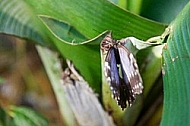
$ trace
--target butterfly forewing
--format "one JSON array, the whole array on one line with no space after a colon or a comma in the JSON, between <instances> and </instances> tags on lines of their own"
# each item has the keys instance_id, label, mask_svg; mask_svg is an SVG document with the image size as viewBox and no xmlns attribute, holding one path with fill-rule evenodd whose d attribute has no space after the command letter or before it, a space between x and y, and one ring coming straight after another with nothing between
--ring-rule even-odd
<instances>
[{"instance_id":1,"label":"butterfly forewing","mask_svg":"<svg viewBox=\"0 0 190 126\"><path fill-rule=\"evenodd\" d=\"M118 49L120 58L120 60L122 67L123 76L124 80L126 83L127 84L129 80L130 86L128 86L132 89L129 89L134 97L135 94L139 94L142 93L143 86L142 85L142 79L139 72L137 63L132 53L130 53L128 49L121 45L118 45ZM127 80L126 78L127 76Z\"/></svg>"}]
</instances>

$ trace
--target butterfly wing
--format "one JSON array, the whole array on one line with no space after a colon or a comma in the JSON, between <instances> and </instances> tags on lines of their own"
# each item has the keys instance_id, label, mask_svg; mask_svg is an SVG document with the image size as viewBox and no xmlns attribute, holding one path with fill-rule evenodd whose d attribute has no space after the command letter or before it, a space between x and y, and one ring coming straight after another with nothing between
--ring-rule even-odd
<instances>
[{"instance_id":1,"label":"butterfly wing","mask_svg":"<svg viewBox=\"0 0 190 126\"><path fill-rule=\"evenodd\" d=\"M105 59L105 74L108 84L109 82L110 88L111 90L114 98L118 100L120 99L120 89L119 91L120 87L119 89L120 81L119 74L117 66L117 62L115 52L115 48L113 47L112 46L109 50Z\"/></svg>"},{"instance_id":2,"label":"butterfly wing","mask_svg":"<svg viewBox=\"0 0 190 126\"><path fill-rule=\"evenodd\" d=\"M128 89L127 90L128 98L127 98L130 105L132 105L133 102L135 98L135 95L138 94L142 93L143 86L142 83L142 79L140 75L137 63L133 55L128 49L123 46L119 44L117 46L120 58L121 65L121 69L124 82L127 86Z\"/></svg>"}]
</instances>

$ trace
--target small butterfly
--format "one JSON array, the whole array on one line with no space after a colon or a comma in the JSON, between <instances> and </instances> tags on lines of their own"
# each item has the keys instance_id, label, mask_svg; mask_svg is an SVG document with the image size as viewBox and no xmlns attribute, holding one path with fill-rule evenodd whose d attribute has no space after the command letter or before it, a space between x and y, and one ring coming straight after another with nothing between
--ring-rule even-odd
<instances>
[{"instance_id":1,"label":"small butterfly","mask_svg":"<svg viewBox=\"0 0 190 126\"><path fill-rule=\"evenodd\" d=\"M104 67L104 71L106 78L106 79L110 86L114 99L116 99L119 106L120 105L122 109L122 110L127 107L126 101L128 101L129 106L131 106L135 99L135 95L137 94L141 94L143 89L143 84L141 76L139 72L138 66L136 60L131 52L124 46L125 42L125 39L118 40L114 40L111 35L111 33L110 33L102 40L101 45L101 50L103 55L107 55L105 57Z\"/></svg>"}]
</instances>

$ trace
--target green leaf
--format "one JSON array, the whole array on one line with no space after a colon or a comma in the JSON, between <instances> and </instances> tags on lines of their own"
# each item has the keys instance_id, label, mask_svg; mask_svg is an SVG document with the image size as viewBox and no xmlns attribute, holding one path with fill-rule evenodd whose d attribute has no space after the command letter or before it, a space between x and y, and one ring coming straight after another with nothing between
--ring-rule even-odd
<instances>
[{"instance_id":1,"label":"green leaf","mask_svg":"<svg viewBox=\"0 0 190 126\"><path fill-rule=\"evenodd\" d=\"M0 119L0 125L6 125L6 120L5 122L6 118L6 114L4 110L0 107L0 116L1 114Z\"/></svg>"},{"instance_id":2,"label":"green leaf","mask_svg":"<svg viewBox=\"0 0 190 126\"><path fill-rule=\"evenodd\" d=\"M1 106L0 108L0 126L14 126L14 123L11 119L11 118L7 113Z\"/></svg>"},{"instance_id":3,"label":"green leaf","mask_svg":"<svg viewBox=\"0 0 190 126\"><path fill-rule=\"evenodd\" d=\"M83 41L87 41L88 39L75 29L75 28L68 24L62 21L54 19L50 17L43 15L38 16L41 18L43 22L55 37L64 42L70 43L72 44L79 43Z\"/></svg>"},{"instance_id":4,"label":"green leaf","mask_svg":"<svg viewBox=\"0 0 190 126\"><path fill-rule=\"evenodd\" d=\"M143 2L143 0L122 0L123 1L127 1L127 10L128 10L136 14L139 14L141 10L141 5ZM120 0L120 1L121 1L121 0Z\"/></svg>"},{"instance_id":5,"label":"green leaf","mask_svg":"<svg viewBox=\"0 0 190 126\"><path fill-rule=\"evenodd\" d=\"M169 0L143 0L141 8L141 15L144 17L157 21L165 23L171 23L171 21L175 19L175 18L178 14L189 1L190 0L179 0L181 1L175 0L177 1Z\"/></svg>"},{"instance_id":6,"label":"green leaf","mask_svg":"<svg viewBox=\"0 0 190 126\"><path fill-rule=\"evenodd\" d=\"M44 28L45 28L34 12L34 10L29 7L27 3L23 1L11 0L3 1L5 0L0 0L0 33L4 33L20 37L22 38L31 40L36 42L36 43L48 46L53 46L49 41Z\"/></svg>"},{"instance_id":7,"label":"green leaf","mask_svg":"<svg viewBox=\"0 0 190 126\"><path fill-rule=\"evenodd\" d=\"M105 0L98 1L90 0L85 0L81 1L73 0L72 1L68 0L57 0L52 3L51 0L41 1L42 2L30 0L27 3L34 9L37 14L47 15L54 18L65 21L75 28L87 37L92 38L96 36L106 30L112 30L114 34L116 31L116 37L121 37L132 36L143 39L146 39L151 36L159 35L163 30L165 26L161 24L156 23L133 14L122 9ZM41 7L44 6L46 7ZM47 7L49 8L44 8Z\"/></svg>"},{"instance_id":8,"label":"green leaf","mask_svg":"<svg viewBox=\"0 0 190 126\"><path fill-rule=\"evenodd\" d=\"M25 107L21 107L11 106L9 111L10 115L12 118L15 126L22 126L20 125L27 126L48 126L48 124L47 120L36 112L30 109Z\"/></svg>"},{"instance_id":9,"label":"green leaf","mask_svg":"<svg viewBox=\"0 0 190 126\"><path fill-rule=\"evenodd\" d=\"M161 123L161 125L165 126L178 125L190 125L190 92L190 85L189 81L190 73L190 66L189 68L190 60L190 24L189 26L190 18L190 14L189 16L190 8L190 2L189 2L175 20L170 26L171 33L168 38L167 44L165 46L163 50L163 57L164 61L163 66L164 91L164 106L163 115Z\"/></svg>"}]
</instances>

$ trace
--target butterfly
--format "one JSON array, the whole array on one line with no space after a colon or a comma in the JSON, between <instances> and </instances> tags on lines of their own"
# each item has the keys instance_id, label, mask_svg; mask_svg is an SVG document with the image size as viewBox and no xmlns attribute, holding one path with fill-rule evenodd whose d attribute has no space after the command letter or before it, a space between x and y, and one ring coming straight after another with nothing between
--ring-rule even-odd
<instances>
[{"instance_id":1,"label":"butterfly","mask_svg":"<svg viewBox=\"0 0 190 126\"><path fill-rule=\"evenodd\" d=\"M104 71L106 79L109 85L113 95L113 98L117 100L117 104L124 110L127 106L126 102L128 101L128 105L131 106L135 100L135 95L137 94L141 94L143 89L143 83L138 67L136 60L131 52L124 46L126 42L125 39L118 40L114 40L111 35L111 31L101 42L101 43L100 47L103 55L105 55L104 67Z\"/></svg>"}]
</instances>

